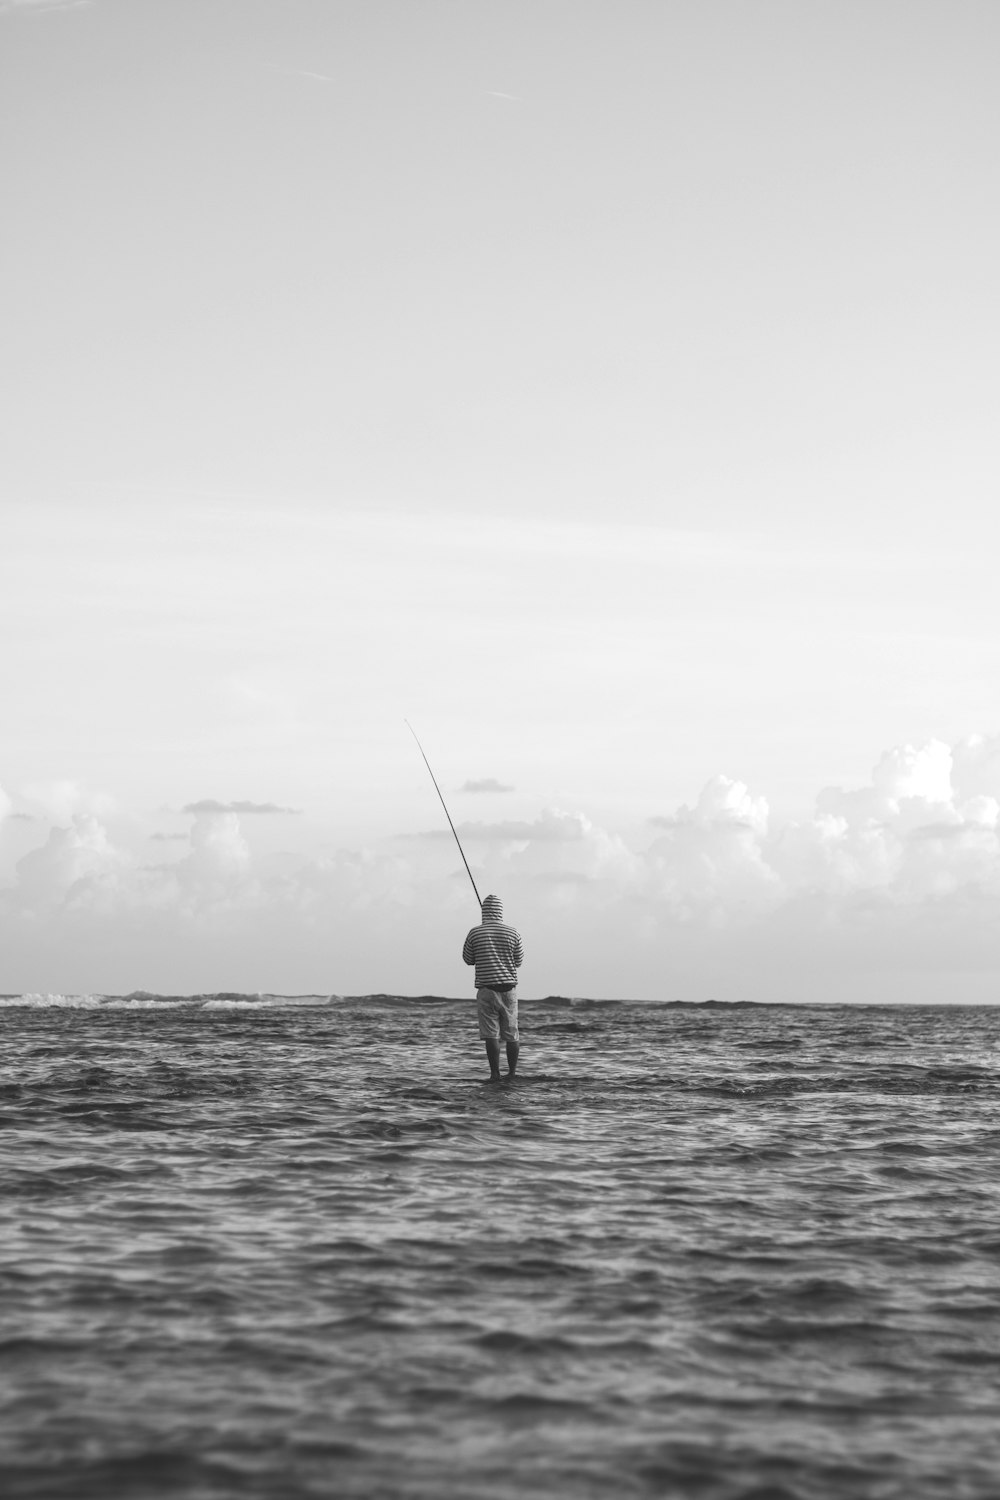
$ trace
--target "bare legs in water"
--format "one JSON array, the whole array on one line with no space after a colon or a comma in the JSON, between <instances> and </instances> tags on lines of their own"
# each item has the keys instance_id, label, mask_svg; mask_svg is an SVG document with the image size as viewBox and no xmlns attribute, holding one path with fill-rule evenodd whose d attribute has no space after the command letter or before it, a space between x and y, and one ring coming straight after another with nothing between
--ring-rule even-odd
<instances>
[{"instance_id":1,"label":"bare legs in water","mask_svg":"<svg viewBox=\"0 0 1000 1500\"><path fill-rule=\"evenodd\" d=\"M500 1045L498 1040L489 1039L484 1042L490 1066L490 1081L497 1082L501 1081L500 1066ZM515 1077L519 1048L519 1043L514 1041L506 1041L506 1054L508 1066L508 1077Z\"/></svg>"}]
</instances>

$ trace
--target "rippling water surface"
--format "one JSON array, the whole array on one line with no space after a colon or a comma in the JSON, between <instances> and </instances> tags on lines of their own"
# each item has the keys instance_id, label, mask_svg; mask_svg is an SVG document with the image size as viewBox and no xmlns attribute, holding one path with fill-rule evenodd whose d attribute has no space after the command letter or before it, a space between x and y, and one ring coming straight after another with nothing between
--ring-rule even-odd
<instances>
[{"instance_id":1,"label":"rippling water surface","mask_svg":"<svg viewBox=\"0 0 1000 1500\"><path fill-rule=\"evenodd\" d=\"M601 1497L995 1497L1000 1491L1000 1010L676 1006L522 1001L522 1077L490 1087L471 1001L222 997L192 1002L25 999L1 1009L0 1454L8 1497Z\"/></svg>"}]
</instances>

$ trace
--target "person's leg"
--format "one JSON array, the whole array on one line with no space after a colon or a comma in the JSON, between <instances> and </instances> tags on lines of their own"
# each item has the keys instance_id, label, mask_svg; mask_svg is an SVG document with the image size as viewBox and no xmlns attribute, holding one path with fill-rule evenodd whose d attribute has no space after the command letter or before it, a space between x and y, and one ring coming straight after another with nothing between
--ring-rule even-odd
<instances>
[{"instance_id":1,"label":"person's leg","mask_svg":"<svg viewBox=\"0 0 1000 1500\"><path fill-rule=\"evenodd\" d=\"M501 1036L506 1045L506 1054L508 1066L508 1077L515 1077L519 1053L518 1008L517 986L503 996L503 1021L501 1031Z\"/></svg>"},{"instance_id":2,"label":"person's leg","mask_svg":"<svg viewBox=\"0 0 1000 1500\"><path fill-rule=\"evenodd\" d=\"M501 1076L499 1071L500 1049L499 1039L485 1039L486 1052L489 1060L491 1081L499 1081Z\"/></svg>"}]
</instances>

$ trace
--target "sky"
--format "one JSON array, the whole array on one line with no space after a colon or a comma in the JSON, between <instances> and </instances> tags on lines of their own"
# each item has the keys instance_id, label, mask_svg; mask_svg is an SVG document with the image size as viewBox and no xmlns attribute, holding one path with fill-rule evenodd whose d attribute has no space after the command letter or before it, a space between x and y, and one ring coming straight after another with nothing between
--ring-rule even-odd
<instances>
[{"instance_id":1,"label":"sky","mask_svg":"<svg viewBox=\"0 0 1000 1500\"><path fill-rule=\"evenodd\" d=\"M1000 178L999 10L992 2L580 0L0 0L0 327L0 704L0 992L467 992L460 942L479 909L406 719L422 739L481 890L497 890L526 942L522 992L667 999L988 1002L1000 996L1000 639L995 575L1000 535Z\"/></svg>"}]
</instances>

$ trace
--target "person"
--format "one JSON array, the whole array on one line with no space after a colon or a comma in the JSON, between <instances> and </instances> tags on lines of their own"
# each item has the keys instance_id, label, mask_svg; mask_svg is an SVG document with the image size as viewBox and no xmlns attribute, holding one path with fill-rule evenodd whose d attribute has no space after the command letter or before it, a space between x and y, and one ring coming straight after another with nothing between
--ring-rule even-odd
<instances>
[{"instance_id":1,"label":"person","mask_svg":"<svg viewBox=\"0 0 1000 1500\"><path fill-rule=\"evenodd\" d=\"M509 1077L514 1078L519 1054L517 991L517 969L523 962L522 940L518 931L503 922L503 906L499 898L491 893L483 899L481 925L471 929L465 940L462 955L466 965L475 965L479 1034L485 1043L492 1082L500 1082L500 1041L505 1043Z\"/></svg>"}]
</instances>

